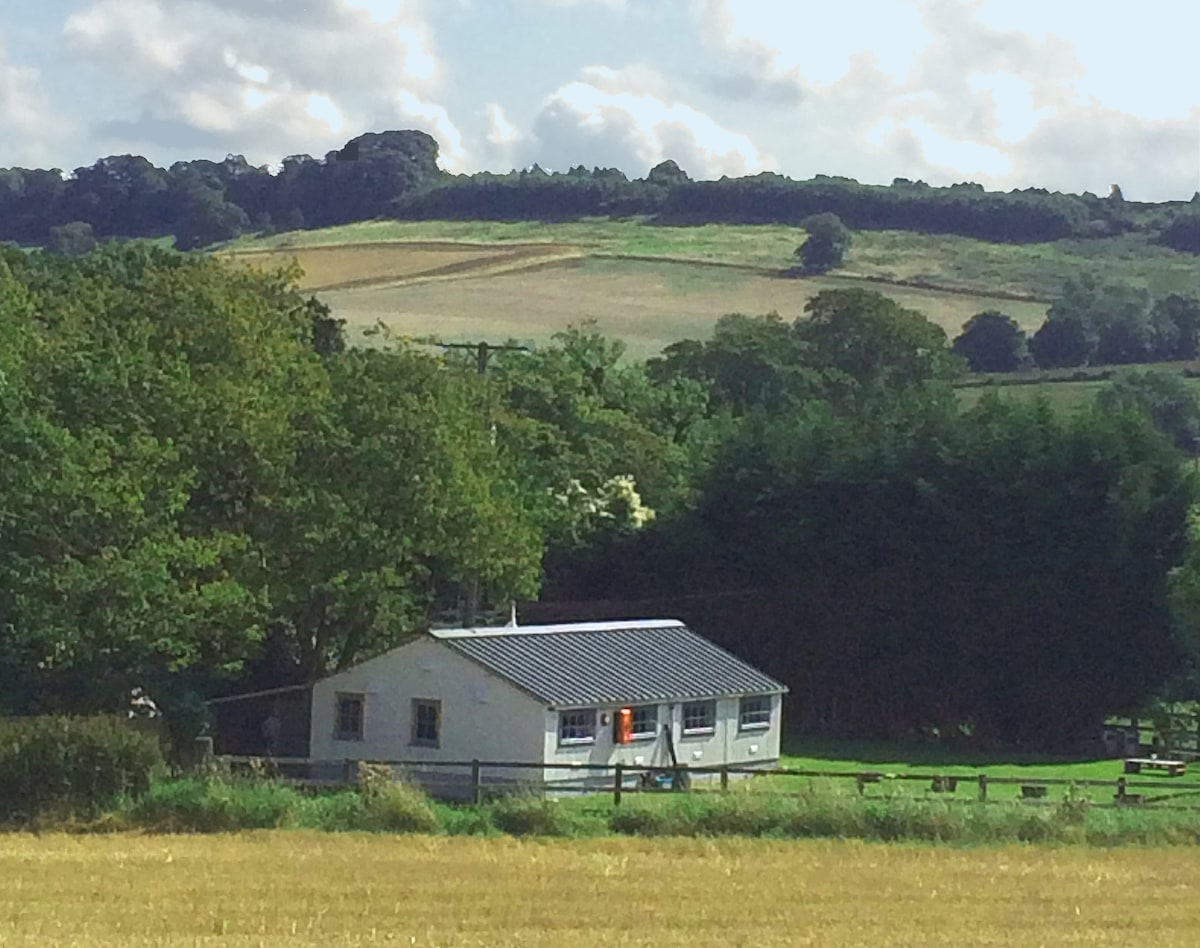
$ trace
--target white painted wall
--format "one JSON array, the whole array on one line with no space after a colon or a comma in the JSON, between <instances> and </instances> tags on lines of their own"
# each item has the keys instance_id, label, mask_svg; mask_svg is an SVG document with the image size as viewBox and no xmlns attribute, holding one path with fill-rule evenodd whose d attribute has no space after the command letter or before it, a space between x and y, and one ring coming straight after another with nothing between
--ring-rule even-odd
<instances>
[{"instance_id":1,"label":"white painted wall","mask_svg":"<svg viewBox=\"0 0 1200 948\"><path fill-rule=\"evenodd\" d=\"M779 760L783 696L773 695L771 722L768 729L738 732L739 697L717 699L715 730L711 735L682 736L682 702L659 704L658 737L620 745L613 744L613 718L622 704L602 704L597 711L608 715L608 724L599 726L592 744L559 746L559 708L551 708L433 638L425 637L318 682L313 686L310 754L314 760L500 761L668 766L671 761L661 726L671 723L679 762L688 766L753 765L768 766ZM412 700L419 698L441 701L441 741L438 749L412 744ZM338 740L335 735L337 693L364 694L363 740ZM578 780L583 774L559 770L491 770L484 770L485 778Z\"/></svg>"},{"instance_id":2,"label":"white painted wall","mask_svg":"<svg viewBox=\"0 0 1200 948\"><path fill-rule=\"evenodd\" d=\"M613 717L622 704L599 705L598 712L608 715L608 725L598 725L595 741L589 744L559 746L558 730L560 708L546 710L543 719L543 755L547 763L628 764L638 766L670 766L670 755L661 726L670 722L675 741L675 751L680 764L691 766L719 766L723 764L746 766L770 766L779 760L782 725L782 695L771 695L771 719L769 728L739 732L740 696L716 699L716 718L714 732L706 735L682 736L682 702L659 704L659 735L655 738L617 745L613 741ZM545 771L545 781L578 780L581 775L557 769Z\"/></svg>"},{"instance_id":3,"label":"white painted wall","mask_svg":"<svg viewBox=\"0 0 1200 948\"><path fill-rule=\"evenodd\" d=\"M544 706L524 692L432 638L422 638L318 682L313 689L310 756L318 760L356 760L539 761L542 751ZM441 701L441 739L439 748L412 745L412 701L418 697ZM335 735L337 693L365 694L363 740L338 740ZM513 771L506 775L486 770L485 776L517 776ZM537 777L537 770L520 774L527 779Z\"/></svg>"}]
</instances>

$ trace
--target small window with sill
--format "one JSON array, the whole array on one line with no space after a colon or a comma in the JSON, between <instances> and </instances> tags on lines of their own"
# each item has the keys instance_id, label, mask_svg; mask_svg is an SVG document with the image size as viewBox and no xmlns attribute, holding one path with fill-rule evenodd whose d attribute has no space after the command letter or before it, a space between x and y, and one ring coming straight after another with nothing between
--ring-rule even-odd
<instances>
[{"instance_id":1,"label":"small window with sill","mask_svg":"<svg viewBox=\"0 0 1200 948\"><path fill-rule=\"evenodd\" d=\"M632 706L631 713L629 736L631 740L642 740L656 737L658 732L658 706L654 705Z\"/></svg>"},{"instance_id":2,"label":"small window with sill","mask_svg":"<svg viewBox=\"0 0 1200 948\"><path fill-rule=\"evenodd\" d=\"M769 696L750 696L741 698L739 713L739 730L763 730L770 728L771 712L771 700Z\"/></svg>"},{"instance_id":3,"label":"small window with sill","mask_svg":"<svg viewBox=\"0 0 1200 948\"><path fill-rule=\"evenodd\" d=\"M412 703L412 745L435 748L440 747L440 701L429 699L414 699Z\"/></svg>"},{"instance_id":4,"label":"small window with sill","mask_svg":"<svg viewBox=\"0 0 1200 948\"><path fill-rule=\"evenodd\" d=\"M365 698L363 694L338 693L336 697L335 739L341 741L362 741L364 734Z\"/></svg>"},{"instance_id":5,"label":"small window with sill","mask_svg":"<svg viewBox=\"0 0 1200 948\"><path fill-rule=\"evenodd\" d=\"M593 743L595 739L596 727L596 709L575 709L561 712L559 722L559 743L563 745L586 744Z\"/></svg>"},{"instance_id":6,"label":"small window with sill","mask_svg":"<svg viewBox=\"0 0 1200 948\"><path fill-rule=\"evenodd\" d=\"M700 702L691 702L683 704L683 713L682 732L684 736L710 734L715 731L716 715L715 701L704 701Z\"/></svg>"}]
</instances>

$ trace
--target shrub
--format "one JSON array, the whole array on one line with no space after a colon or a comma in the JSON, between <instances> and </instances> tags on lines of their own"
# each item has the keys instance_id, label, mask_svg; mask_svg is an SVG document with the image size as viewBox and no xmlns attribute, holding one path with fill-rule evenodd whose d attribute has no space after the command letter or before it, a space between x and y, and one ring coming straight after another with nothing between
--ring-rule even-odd
<instances>
[{"instance_id":1,"label":"shrub","mask_svg":"<svg viewBox=\"0 0 1200 948\"><path fill-rule=\"evenodd\" d=\"M614 832L623 834L650 837L680 835L678 821L673 818L673 814L663 809L652 809L634 805L615 809L610 816L609 825Z\"/></svg>"},{"instance_id":2,"label":"shrub","mask_svg":"<svg viewBox=\"0 0 1200 948\"><path fill-rule=\"evenodd\" d=\"M267 782L189 778L155 784L146 795L131 804L128 815L141 825L162 832L229 832L248 829L276 828L287 824L299 807L300 795L291 788Z\"/></svg>"},{"instance_id":3,"label":"shrub","mask_svg":"<svg viewBox=\"0 0 1200 948\"><path fill-rule=\"evenodd\" d=\"M435 804L435 812L445 834L456 836L498 836L499 831L489 818L488 811L474 806L457 806L446 804Z\"/></svg>"},{"instance_id":4,"label":"shrub","mask_svg":"<svg viewBox=\"0 0 1200 948\"><path fill-rule=\"evenodd\" d=\"M93 813L123 794L136 798L149 790L152 774L165 767L160 747L154 737L135 731L118 717L52 717L48 716L0 721L0 811L11 819L26 820L52 809L60 811Z\"/></svg>"},{"instance_id":5,"label":"shrub","mask_svg":"<svg viewBox=\"0 0 1200 948\"><path fill-rule=\"evenodd\" d=\"M418 788L394 779L390 768L383 766L360 765L358 776L368 828L392 832L434 833L440 829L440 825L427 794Z\"/></svg>"},{"instance_id":6,"label":"shrub","mask_svg":"<svg viewBox=\"0 0 1200 948\"><path fill-rule=\"evenodd\" d=\"M514 795L500 798L489 805L488 810L492 823L502 831L513 835L556 836L572 835L573 829L571 820L554 801L532 796Z\"/></svg>"},{"instance_id":7,"label":"shrub","mask_svg":"<svg viewBox=\"0 0 1200 948\"><path fill-rule=\"evenodd\" d=\"M368 824L366 804L362 794L352 791L343 790L332 793L324 793L309 797L301 797L291 815L290 824L300 828L334 832L358 831L366 829Z\"/></svg>"}]
</instances>

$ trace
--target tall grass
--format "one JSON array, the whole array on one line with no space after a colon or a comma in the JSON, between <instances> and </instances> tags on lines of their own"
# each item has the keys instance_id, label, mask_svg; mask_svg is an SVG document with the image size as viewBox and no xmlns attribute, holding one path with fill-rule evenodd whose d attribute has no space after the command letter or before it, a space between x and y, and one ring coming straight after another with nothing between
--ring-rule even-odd
<instances>
[{"instance_id":1,"label":"tall grass","mask_svg":"<svg viewBox=\"0 0 1200 948\"><path fill-rule=\"evenodd\" d=\"M1018 843L1083 844L1099 846L1200 844L1200 811L1157 811L1151 808L1100 809L1080 794L1071 793L1055 804L1039 804L1008 801L989 804L916 797L901 793L875 798L818 786L787 796L747 791L628 795L618 808L602 796L555 800L526 795L503 797L475 807L434 803L418 788L388 780L366 780L360 788L312 794L269 782L186 779L156 784L147 795L127 802L112 819L75 829L109 830L132 827L171 833L207 833L265 829L296 828L335 832L411 833L450 836L523 836L581 838L607 835L698 838L743 837L783 839L824 838L896 842L909 841L963 845Z\"/></svg>"}]
</instances>

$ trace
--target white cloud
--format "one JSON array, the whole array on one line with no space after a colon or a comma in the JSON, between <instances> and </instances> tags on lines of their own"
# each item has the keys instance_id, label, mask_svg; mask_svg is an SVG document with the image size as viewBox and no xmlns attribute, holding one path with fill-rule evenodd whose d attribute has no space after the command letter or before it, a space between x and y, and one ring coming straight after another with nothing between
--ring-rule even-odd
<instances>
[{"instance_id":1,"label":"white cloud","mask_svg":"<svg viewBox=\"0 0 1200 948\"><path fill-rule=\"evenodd\" d=\"M628 5L628 0L522 0L527 4L533 6L537 5L555 8L565 8L595 6L606 7L615 10L625 10Z\"/></svg>"},{"instance_id":2,"label":"white cloud","mask_svg":"<svg viewBox=\"0 0 1200 948\"><path fill-rule=\"evenodd\" d=\"M69 124L59 116L42 90L38 70L9 62L2 36L0 39L0 140L5 143L5 153L0 164L10 163L16 166L57 167L61 160L59 151L71 130Z\"/></svg>"},{"instance_id":3,"label":"white cloud","mask_svg":"<svg viewBox=\"0 0 1200 948\"><path fill-rule=\"evenodd\" d=\"M1111 183L1120 184L1127 200L1186 200L1200 188L1200 107L1193 107L1188 116L1172 120L1148 120L1099 106L1091 105L1068 109L1041 123L1014 152L1014 172L1008 184L1033 183L1046 188L1107 194Z\"/></svg>"},{"instance_id":4,"label":"white cloud","mask_svg":"<svg viewBox=\"0 0 1200 948\"><path fill-rule=\"evenodd\" d=\"M138 148L152 156L183 145L193 153L237 151L261 163L298 151L321 154L366 131L414 127L430 132L440 141L448 167L461 167L466 158L461 135L444 107L431 100L441 72L428 27L412 0L313 0L301 8L260 0L93 0L66 20L63 33L70 48L102 72L120 69L135 91L140 118L104 121L95 130L100 146Z\"/></svg>"},{"instance_id":5,"label":"white cloud","mask_svg":"<svg viewBox=\"0 0 1200 948\"><path fill-rule=\"evenodd\" d=\"M428 132L439 142L439 151L442 167L451 172L460 172L468 170L466 165L467 157L460 132L451 120L447 110L441 106L425 101L415 94L406 90L400 90L396 95L397 111L408 123Z\"/></svg>"},{"instance_id":6,"label":"white cloud","mask_svg":"<svg viewBox=\"0 0 1200 948\"><path fill-rule=\"evenodd\" d=\"M1118 48L1141 60L1161 57L1153 37L1162 31L1133 16L1148 42L1138 44L1120 38L1128 9L1089 5L1086 13L1034 0L1013 0L1023 7L1016 23L1000 0L907 0L883 4L868 0L847 0L814 16L811 9L764 0L704 0L696 8L700 33L716 53L701 86L742 109L757 108L761 141L794 158L785 170L796 177L824 171L883 183L898 175L943 184L968 178L995 187L1040 186L1078 190L1117 175L1145 183L1125 190L1126 196L1159 199L1187 197L1197 176L1197 126L1179 110L1148 109L1140 116L1106 108L1088 94L1119 76L1125 94L1139 80L1133 70L1113 68ZM1049 19L1058 29L1039 33L1028 28ZM1173 91L1179 91L1178 63L1187 57L1173 57ZM1142 98L1157 101L1149 88Z\"/></svg>"},{"instance_id":7,"label":"white cloud","mask_svg":"<svg viewBox=\"0 0 1200 948\"><path fill-rule=\"evenodd\" d=\"M536 118L530 152L541 165L559 171L578 164L618 167L631 176L641 176L658 163L670 157L695 177L735 176L764 170L770 163L747 136L721 127L709 116L684 103L667 101L647 91L638 91L634 81L636 74L594 67L583 71L592 81L569 82L547 98Z\"/></svg>"},{"instance_id":8,"label":"white cloud","mask_svg":"<svg viewBox=\"0 0 1200 948\"><path fill-rule=\"evenodd\" d=\"M158 0L98 0L81 12L72 14L65 23L64 34L75 49L102 51L107 64L136 75L140 69L157 73L176 72L183 66L189 47L188 35L172 30L167 14Z\"/></svg>"},{"instance_id":9,"label":"white cloud","mask_svg":"<svg viewBox=\"0 0 1200 948\"><path fill-rule=\"evenodd\" d=\"M345 120L342 114L332 99L325 95L314 93L308 96L306 102L306 112L312 117L325 123L332 133L338 134L342 133L345 127Z\"/></svg>"}]
</instances>

